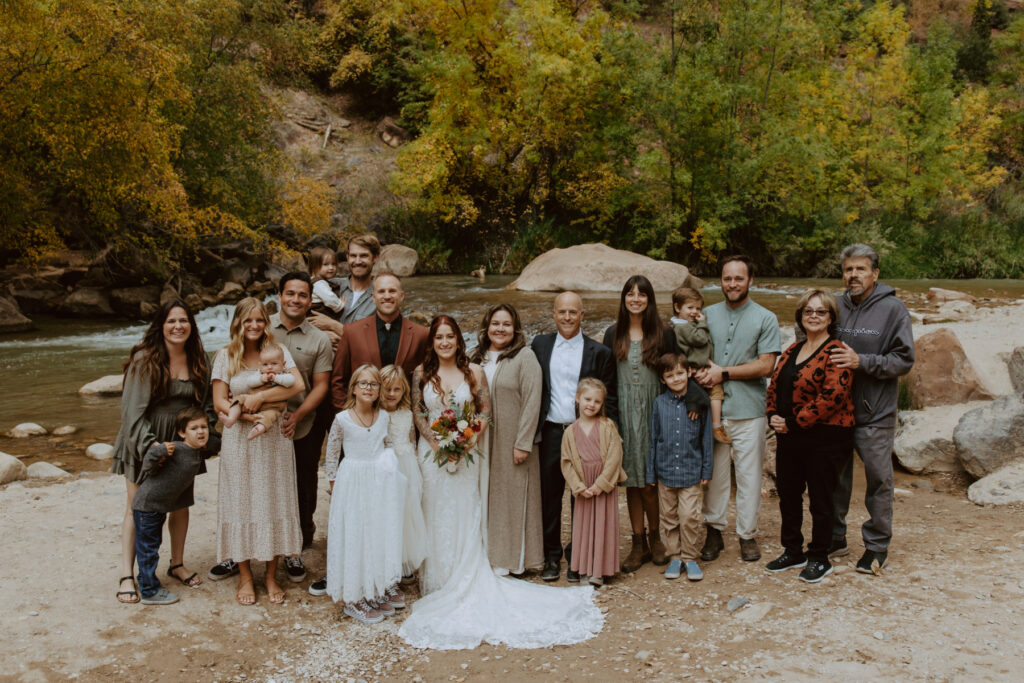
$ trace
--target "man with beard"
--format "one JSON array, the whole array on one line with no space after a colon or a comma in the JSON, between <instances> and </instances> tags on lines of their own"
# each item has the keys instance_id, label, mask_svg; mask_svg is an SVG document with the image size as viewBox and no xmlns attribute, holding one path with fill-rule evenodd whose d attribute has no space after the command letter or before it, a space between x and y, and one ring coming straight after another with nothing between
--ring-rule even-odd
<instances>
[{"instance_id":1,"label":"man with beard","mask_svg":"<svg viewBox=\"0 0 1024 683\"><path fill-rule=\"evenodd\" d=\"M372 297L372 272L381 251L380 243L376 237L368 234L353 237L348 241L346 249L346 259L350 272L349 278L332 279L331 282L340 285L339 297L343 299L345 304L339 320L335 320L326 315L311 312L308 319L316 327L328 333L334 347L342 335L344 325L373 315L375 306Z\"/></svg>"},{"instance_id":2,"label":"man with beard","mask_svg":"<svg viewBox=\"0 0 1024 683\"><path fill-rule=\"evenodd\" d=\"M879 273L877 252L866 244L851 244L841 254L843 278L847 290L839 299L839 324L836 335L843 343L842 350L833 350L831 357L836 367L854 370L853 392L855 423L853 445L864 464L866 482L865 505L871 517L861 526L865 551L855 567L858 572L872 574L885 565L892 532L894 481L892 458L898 399L898 378L911 370L914 360L914 344L910 317L906 307L896 296L893 288L877 281ZM846 517L851 503L853 454L850 450L841 469L834 499L836 518L829 555L834 557L847 555L849 551L846 539Z\"/></svg>"},{"instance_id":3,"label":"man with beard","mask_svg":"<svg viewBox=\"0 0 1024 683\"><path fill-rule=\"evenodd\" d=\"M724 547L722 533L727 523L727 511L731 488L730 459L736 468L736 530L740 540L741 557L745 561L758 561L761 556L756 539L760 509L762 472L766 443L766 378L771 375L781 346L778 322L775 315L748 298L753 275L750 260L745 256L730 256L722 261L721 286L726 300L706 308L705 313L714 346L713 361L697 374L698 381L707 387L722 383L724 388L723 425L732 443L715 442L713 475L704 497L703 508L707 533L701 556L705 562L716 559Z\"/></svg>"}]
</instances>

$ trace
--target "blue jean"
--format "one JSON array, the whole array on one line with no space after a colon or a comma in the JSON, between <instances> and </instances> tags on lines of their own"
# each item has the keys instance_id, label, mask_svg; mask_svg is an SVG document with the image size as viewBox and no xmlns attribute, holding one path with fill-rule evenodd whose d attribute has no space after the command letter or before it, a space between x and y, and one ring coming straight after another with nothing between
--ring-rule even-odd
<instances>
[{"instance_id":1,"label":"blue jean","mask_svg":"<svg viewBox=\"0 0 1024 683\"><path fill-rule=\"evenodd\" d=\"M147 598L155 594L163 586L156 575L159 558L159 549L161 544L163 526L167 516L166 513L133 510L133 517L135 528L135 548L138 567L138 585L142 597Z\"/></svg>"}]
</instances>

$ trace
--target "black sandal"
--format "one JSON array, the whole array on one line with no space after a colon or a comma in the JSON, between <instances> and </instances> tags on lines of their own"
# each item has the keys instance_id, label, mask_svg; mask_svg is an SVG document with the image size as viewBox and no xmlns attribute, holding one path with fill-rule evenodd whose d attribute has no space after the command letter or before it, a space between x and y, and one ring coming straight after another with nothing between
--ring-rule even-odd
<instances>
[{"instance_id":1,"label":"black sandal","mask_svg":"<svg viewBox=\"0 0 1024 683\"><path fill-rule=\"evenodd\" d=\"M198 573L192 573L189 577L182 579L173 573L175 569L184 567L183 563L179 564L170 566L168 573L168 577L177 580L187 587L194 589L196 589L203 584L201 582L194 584L190 582L198 577Z\"/></svg>"},{"instance_id":2,"label":"black sandal","mask_svg":"<svg viewBox=\"0 0 1024 683\"><path fill-rule=\"evenodd\" d=\"M140 600L139 596L135 588L134 577L129 575L119 578L118 587L126 580L132 581L133 589L129 591L119 591L116 593L116 597L119 602L123 604L137 604ZM121 595L129 595L134 596L135 600L122 600Z\"/></svg>"}]
</instances>

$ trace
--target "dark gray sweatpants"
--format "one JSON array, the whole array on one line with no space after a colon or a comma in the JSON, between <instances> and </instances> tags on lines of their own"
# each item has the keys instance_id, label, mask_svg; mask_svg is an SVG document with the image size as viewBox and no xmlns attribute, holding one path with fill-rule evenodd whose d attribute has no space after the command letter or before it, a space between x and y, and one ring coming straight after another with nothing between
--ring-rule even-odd
<instances>
[{"instance_id":1,"label":"dark gray sweatpants","mask_svg":"<svg viewBox=\"0 0 1024 683\"><path fill-rule=\"evenodd\" d=\"M862 534L866 551L887 551L892 535L894 480L892 459L895 431L894 427L866 426L856 426L853 435L853 446L864 463L866 480L865 505L870 517L862 526ZM840 464L839 479L834 495L835 521L833 528L833 538L845 538L847 530L846 517L849 510L853 481L853 451L851 450Z\"/></svg>"}]
</instances>

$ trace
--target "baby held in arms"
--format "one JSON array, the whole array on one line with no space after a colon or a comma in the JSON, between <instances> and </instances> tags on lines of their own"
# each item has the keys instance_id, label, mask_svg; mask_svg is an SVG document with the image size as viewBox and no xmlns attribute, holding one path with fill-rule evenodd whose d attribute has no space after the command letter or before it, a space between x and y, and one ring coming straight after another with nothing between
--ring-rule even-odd
<instances>
[{"instance_id":1,"label":"baby held in arms","mask_svg":"<svg viewBox=\"0 0 1024 683\"><path fill-rule=\"evenodd\" d=\"M254 372L248 387L254 391L277 386L288 388L293 386L296 378L284 369L285 357L281 346L273 343L268 345L260 352L260 367L258 372ZM287 401L264 403L259 412L242 414L241 397L234 397L229 412L219 412L220 419L226 428L231 428L240 420L256 422L246 438L251 440L266 432L268 426L278 420L286 409Z\"/></svg>"}]
</instances>

